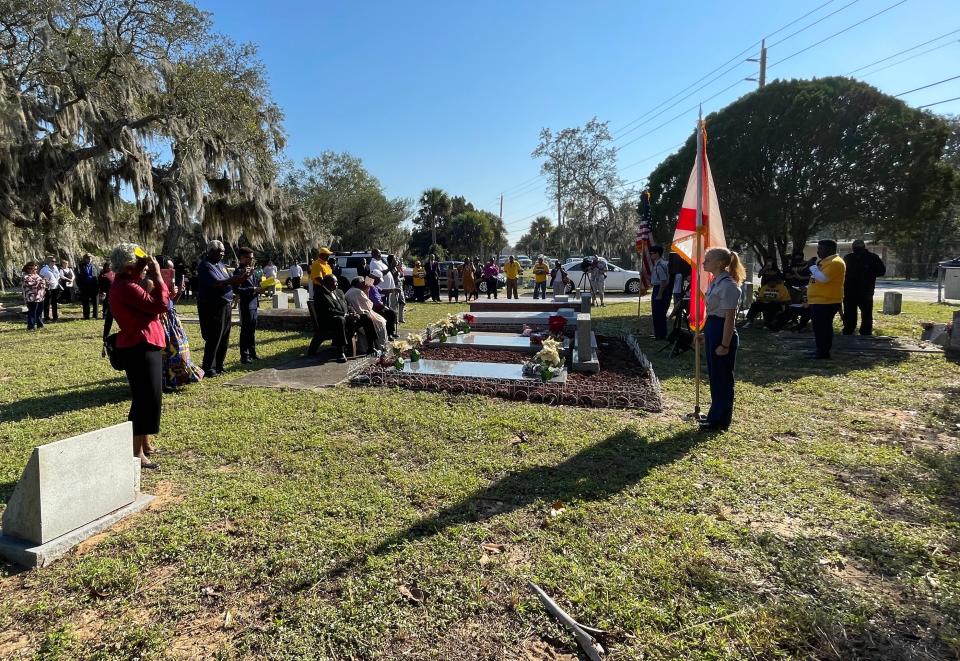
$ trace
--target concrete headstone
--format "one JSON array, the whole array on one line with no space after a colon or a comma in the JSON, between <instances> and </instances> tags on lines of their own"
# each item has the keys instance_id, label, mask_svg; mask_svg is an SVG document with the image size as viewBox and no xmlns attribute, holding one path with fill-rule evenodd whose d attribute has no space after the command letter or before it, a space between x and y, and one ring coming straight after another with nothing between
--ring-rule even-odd
<instances>
[{"instance_id":1,"label":"concrete headstone","mask_svg":"<svg viewBox=\"0 0 960 661\"><path fill-rule=\"evenodd\" d=\"M902 295L900 292L892 291L888 291L884 293L883 306L883 314L892 315L900 315L902 308Z\"/></svg>"},{"instance_id":2,"label":"concrete headstone","mask_svg":"<svg viewBox=\"0 0 960 661\"><path fill-rule=\"evenodd\" d=\"M132 460L132 423L126 422L34 448L26 467L7 504L2 521L2 534L38 544L43 544L135 501L137 478Z\"/></svg>"},{"instance_id":3,"label":"concrete headstone","mask_svg":"<svg viewBox=\"0 0 960 661\"><path fill-rule=\"evenodd\" d=\"M272 307L276 309L287 309L289 306L289 294L285 292L278 292L273 295L272 300Z\"/></svg>"},{"instance_id":4,"label":"concrete headstone","mask_svg":"<svg viewBox=\"0 0 960 661\"><path fill-rule=\"evenodd\" d=\"M581 292L581 306L580 313L587 313L591 312L591 294L588 292Z\"/></svg>"},{"instance_id":5,"label":"concrete headstone","mask_svg":"<svg viewBox=\"0 0 960 661\"><path fill-rule=\"evenodd\" d=\"M293 292L294 307L298 309L306 309L309 298L308 291L302 288L297 288Z\"/></svg>"}]
</instances>

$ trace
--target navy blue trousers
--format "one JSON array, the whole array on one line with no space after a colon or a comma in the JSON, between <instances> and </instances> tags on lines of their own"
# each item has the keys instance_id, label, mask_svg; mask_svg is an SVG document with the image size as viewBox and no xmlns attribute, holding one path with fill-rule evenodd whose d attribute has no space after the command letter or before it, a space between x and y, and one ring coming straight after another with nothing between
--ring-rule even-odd
<instances>
[{"instance_id":1,"label":"navy blue trousers","mask_svg":"<svg viewBox=\"0 0 960 661\"><path fill-rule=\"evenodd\" d=\"M734 330L729 347L729 352L723 356L715 355L716 348L722 344L723 339L724 319L716 316L707 316L704 332L706 358L711 395L711 405L706 419L708 423L724 427L729 426L733 413L735 384L734 371L739 340L738 335Z\"/></svg>"},{"instance_id":2,"label":"navy blue trousers","mask_svg":"<svg viewBox=\"0 0 960 661\"><path fill-rule=\"evenodd\" d=\"M654 335L656 339L667 339L667 316L671 300L670 296L665 297L661 296L661 289L667 285L654 285L651 301L651 312Z\"/></svg>"}]
</instances>

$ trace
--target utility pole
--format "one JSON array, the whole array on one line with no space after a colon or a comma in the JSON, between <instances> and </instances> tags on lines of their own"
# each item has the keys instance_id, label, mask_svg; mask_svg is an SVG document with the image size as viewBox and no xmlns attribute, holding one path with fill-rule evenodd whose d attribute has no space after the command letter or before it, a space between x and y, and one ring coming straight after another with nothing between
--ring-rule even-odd
<instances>
[{"instance_id":1,"label":"utility pole","mask_svg":"<svg viewBox=\"0 0 960 661\"><path fill-rule=\"evenodd\" d=\"M758 82L758 88L762 89L765 85L766 81L767 55L767 50L765 44L765 39L763 39L761 43L761 49L759 58L748 58L746 61L759 63L759 74L757 78L746 78L746 80Z\"/></svg>"},{"instance_id":2,"label":"utility pole","mask_svg":"<svg viewBox=\"0 0 960 661\"><path fill-rule=\"evenodd\" d=\"M558 170L557 177L557 224L558 228L563 226L562 225L561 194L561 184L560 179L559 172Z\"/></svg>"},{"instance_id":3,"label":"utility pole","mask_svg":"<svg viewBox=\"0 0 960 661\"><path fill-rule=\"evenodd\" d=\"M501 228L503 225L503 195L501 192L500 201L500 211L499 215ZM497 247L497 260L499 260L501 247L499 244Z\"/></svg>"}]
</instances>

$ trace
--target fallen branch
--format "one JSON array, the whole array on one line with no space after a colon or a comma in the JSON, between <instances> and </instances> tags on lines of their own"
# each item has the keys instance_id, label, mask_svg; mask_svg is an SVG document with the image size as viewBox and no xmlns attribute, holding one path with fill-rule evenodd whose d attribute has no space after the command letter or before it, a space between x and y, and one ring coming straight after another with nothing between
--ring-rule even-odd
<instances>
[{"instance_id":1,"label":"fallen branch","mask_svg":"<svg viewBox=\"0 0 960 661\"><path fill-rule=\"evenodd\" d=\"M601 661L601 655L605 653L603 647L577 622L567 613L537 585L530 581L528 585L538 597L550 614L554 617L573 633L578 644L592 661Z\"/></svg>"}]
</instances>

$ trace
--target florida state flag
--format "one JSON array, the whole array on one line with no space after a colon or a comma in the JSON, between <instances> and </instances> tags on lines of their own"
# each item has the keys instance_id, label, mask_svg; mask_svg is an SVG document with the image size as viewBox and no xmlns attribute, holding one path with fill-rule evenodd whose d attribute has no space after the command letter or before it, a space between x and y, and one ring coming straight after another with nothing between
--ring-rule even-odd
<instances>
[{"instance_id":1,"label":"florida state flag","mask_svg":"<svg viewBox=\"0 0 960 661\"><path fill-rule=\"evenodd\" d=\"M706 131L702 120L698 123L697 146L697 157L689 179L673 239L672 249L691 266L689 325L695 330L702 329L705 319L705 294L712 278L702 267L703 257L709 248L726 247L721 215L706 151Z\"/></svg>"}]
</instances>

